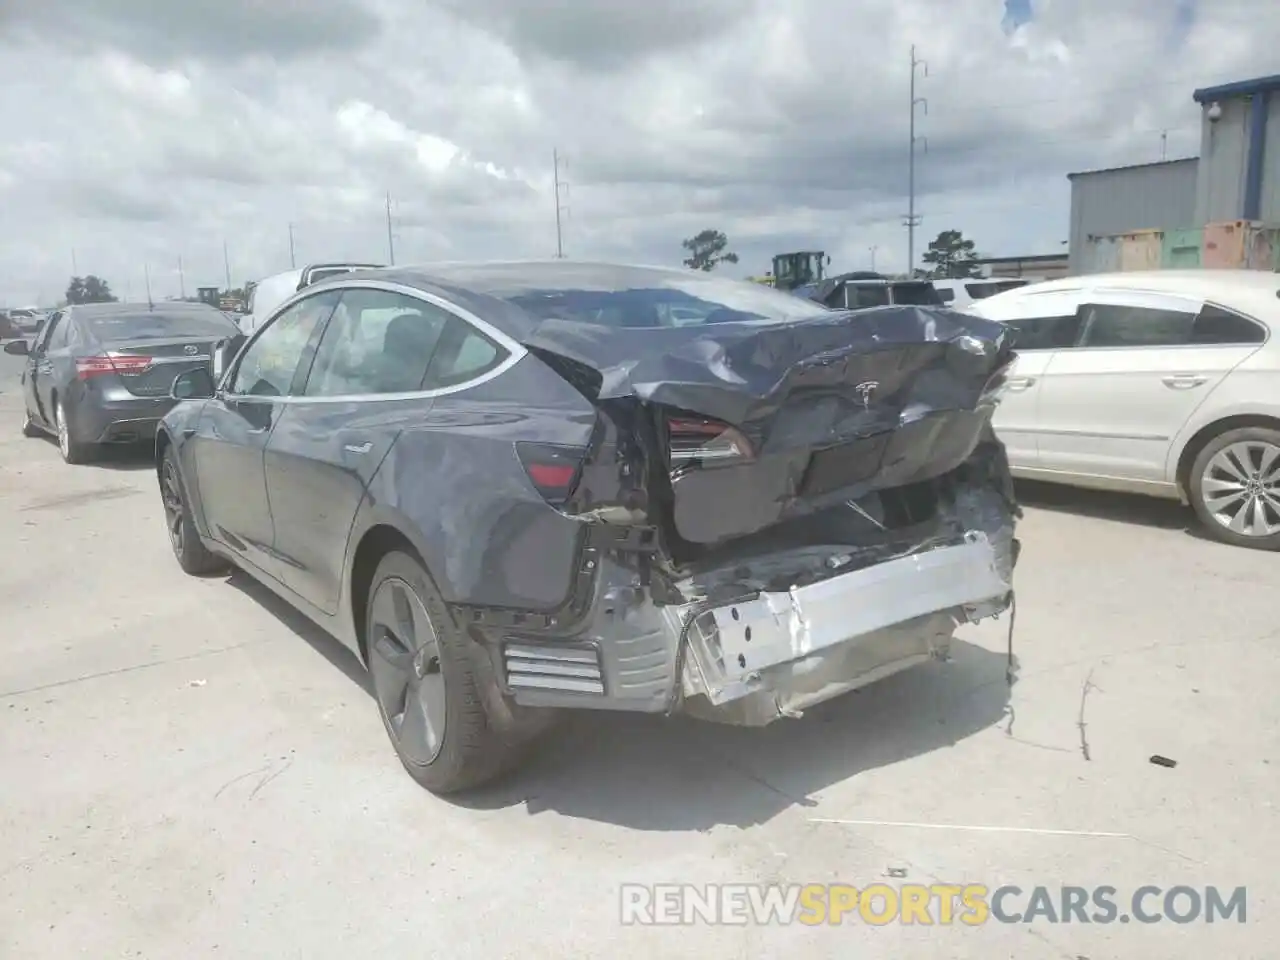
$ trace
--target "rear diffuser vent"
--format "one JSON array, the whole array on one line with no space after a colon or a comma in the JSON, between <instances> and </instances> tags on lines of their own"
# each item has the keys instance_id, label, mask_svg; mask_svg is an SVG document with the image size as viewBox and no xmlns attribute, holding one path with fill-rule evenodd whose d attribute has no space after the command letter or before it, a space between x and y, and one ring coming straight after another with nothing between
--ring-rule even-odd
<instances>
[{"instance_id":1,"label":"rear diffuser vent","mask_svg":"<svg viewBox=\"0 0 1280 960\"><path fill-rule=\"evenodd\" d=\"M605 690L598 649L588 644L558 645L533 644L509 637L503 644L503 659L509 686L514 690L528 690L603 695Z\"/></svg>"}]
</instances>

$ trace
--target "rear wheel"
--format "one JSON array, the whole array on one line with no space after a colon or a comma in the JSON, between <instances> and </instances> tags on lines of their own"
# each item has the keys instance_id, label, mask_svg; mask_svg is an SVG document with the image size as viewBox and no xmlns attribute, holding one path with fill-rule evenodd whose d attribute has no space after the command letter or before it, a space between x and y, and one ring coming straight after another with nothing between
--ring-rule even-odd
<instances>
[{"instance_id":1,"label":"rear wheel","mask_svg":"<svg viewBox=\"0 0 1280 960\"><path fill-rule=\"evenodd\" d=\"M480 786L510 770L522 758L522 743L505 740L490 723L480 685L486 681L474 671L467 637L459 630L419 560L397 550L384 556L372 579L365 625L370 675L383 724L404 767L418 783L435 794L448 794Z\"/></svg>"},{"instance_id":2,"label":"rear wheel","mask_svg":"<svg viewBox=\"0 0 1280 960\"><path fill-rule=\"evenodd\" d=\"M174 448L170 446L166 450L162 461L160 477L161 496L167 530L175 557L184 571L193 575L206 575L223 572L230 566L225 560L205 547L191 519L189 504Z\"/></svg>"},{"instance_id":3,"label":"rear wheel","mask_svg":"<svg viewBox=\"0 0 1280 960\"><path fill-rule=\"evenodd\" d=\"M1225 432L1209 442L1195 459L1190 472L1190 499L1195 512L1211 536L1226 543L1255 549L1280 550L1280 430L1263 427L1248 427Z\"/></svg>"},{"instance_id":4,"label":"rear wheel","mask_svg":"<svg viewBox=\"0 0 1280 960\"><path fill-rule=\"evenodd\" d=\"M80 440L73 435L68 418L64 402L60 398L55 404L55 415L58 444L61 455L65 462L69 464L82 464L87 462L92 458L93 446Z\"/></svg>"}]
</instances>

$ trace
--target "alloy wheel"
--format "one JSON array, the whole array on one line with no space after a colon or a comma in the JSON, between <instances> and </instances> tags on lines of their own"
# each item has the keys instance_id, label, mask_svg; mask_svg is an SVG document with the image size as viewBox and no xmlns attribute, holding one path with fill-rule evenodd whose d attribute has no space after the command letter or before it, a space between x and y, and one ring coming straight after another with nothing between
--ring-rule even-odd
<instances>
[{"instance_id":1,"label":"alloy wheel","mask_svg":"<svg viewBox=\"0 0 1280 960\"><path fill-rule=\"evenodd\" d=\"M1225 447L1210 459L1201 478L1201 496L1205 509L1221 526L1240 536L1262 538L1280 533L1280 446L1263 440L1241 440Z\"/></svg>"},{"instance_id":2,"label":"alloy wheel","mask_svg":"<svg viewBox=\"0 0 1280 960\"><path fill-rule=\"evenodd\" d=\"M397 577L390 577L379 585L371 602L369 644L371 673L377 699L402 756L407 761L423 767L438 757L444 739L446 722L445 678L441 670L439 641L423 603L411 584Z\"/></svg>"},{"instance_id":3,"label":"alloy wheel","mask_svg":"<svg viewBox=\"0 0 1280 960\"><path fill-rule=\"evenodd\" d=\"M181 556L183 548L182 544L183 528L185 521L185 509L176 468L167 458L163 464L161 480L161 493L166 525L175 554Z\"/></svg>"},{"instance_id":4,"label":"alloy wheel","mask_svg":"<svg viewBox=\"0 0 1280 960\"><path fill-rule=\"evenodd\" d=\"M67 423L65 407L60 400L55 409L55 413L59 448L64 458L69 458L70 454L70 444L69 427Z\"/></svg>"}]
</instances>

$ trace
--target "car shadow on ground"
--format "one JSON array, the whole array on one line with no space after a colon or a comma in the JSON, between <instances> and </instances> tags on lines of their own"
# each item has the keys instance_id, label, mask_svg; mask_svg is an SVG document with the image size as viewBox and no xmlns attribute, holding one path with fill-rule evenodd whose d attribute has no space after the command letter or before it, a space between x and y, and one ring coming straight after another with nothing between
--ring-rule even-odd
<instances>
[{"instance_id":1,"label":"car shadow on ground","mask_svg":"<svg viewBox=\"0 0 1280 960\"><path fill-rule=\"evenodd\" d=\"M123 472L130 472L151 469L156 469L154 444L145 443L143 444L126 444L104 446L99 448L89 466L100 469Z\"/></svg>"},{"instance_id":2,"label":"car shadow on ground","mask_svg":"<svg viewBox=\"0 0 1280 960\"><path fill-rule=\"evenodd\" d=\"M1017 480L1015 486L1018 499L1023 506L1105 520L1139 524L1155 528L1184 531L1193 536L1203 537L1192 509L1177 501L1128 493L1095 490L1029 480Z\"/></svg>"},{"instance_id":3,"label":"car shadow on ground","mask_svg":"<svg viewBox=\"0 0 1280 960\"><path fill-rule=\"evenodd\" d=\"M926 663L809 710L802 718L755 729L720 725L681 717L668 718L589 711L572 712L530 763L499 784L453 800L459 805L480 810L524 806L530 815L548 811L647 831L702 831L721 825L744 827L762 824L795 807L815 807L817 793L862 773L951 746L997 723L1005 716L1010 694L1006 655L956 639L950 663Z\"/></svg>"},{"instance_id":4,"label":"car shadow on ground","mask_svg":"<svg viewBox=\"0 0 1280 960\"><path fill-rule=\"evenodd\" d=\"M530 815L550 811L639 830L700 832L722 824L743 827L764 823L793 807L813 807L815 793L866 771L946 748L1000 722L1007 714L1010 692L1008 654L954 639L950 662L927 662L812 709L798 720L781 720L765 728L741 728L694 720L587 710L564 712L561 722L520 768L496 784L448 800L460 806L480 810L523 806ZM367 672L357 656L261 584L237 570L227 582L258 603L373 699ZM388 744L388 769L398 769Z\"/></svg>"},{"instance_id":5,"label":"car shadow on ground","mask_svg":"<svg viewBox=\"0 0 1280 960\"><path fill-rule=\"evenodd\" d=\"M362 662L353 652L267 588L242 571L235 570L227 578L228 584L246 595L301 638L334 667L340 671L372 698L373 692L367 672Z\"/></svg>"}]
</instances>

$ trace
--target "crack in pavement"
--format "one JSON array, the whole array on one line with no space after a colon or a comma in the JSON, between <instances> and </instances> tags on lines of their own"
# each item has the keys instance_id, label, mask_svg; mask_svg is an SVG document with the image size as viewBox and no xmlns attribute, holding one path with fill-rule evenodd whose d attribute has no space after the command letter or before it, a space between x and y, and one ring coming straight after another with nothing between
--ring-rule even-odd
<instances>
[{"instance_id":1,"label":"crack in pavement","mask_svg":"<svg viewBox=\"0 0 1280 960\"><path fill-rule=\"evenodd\" d=\"M255 639L205 651L147 662L110 670L94 672L63 680L56 681L15 690L0 692L0 700L9 699L27 694L68 686L100 678L125 674L160 666L205 658L266 642L266 639Z\"/></svg>"}]
</instances>

